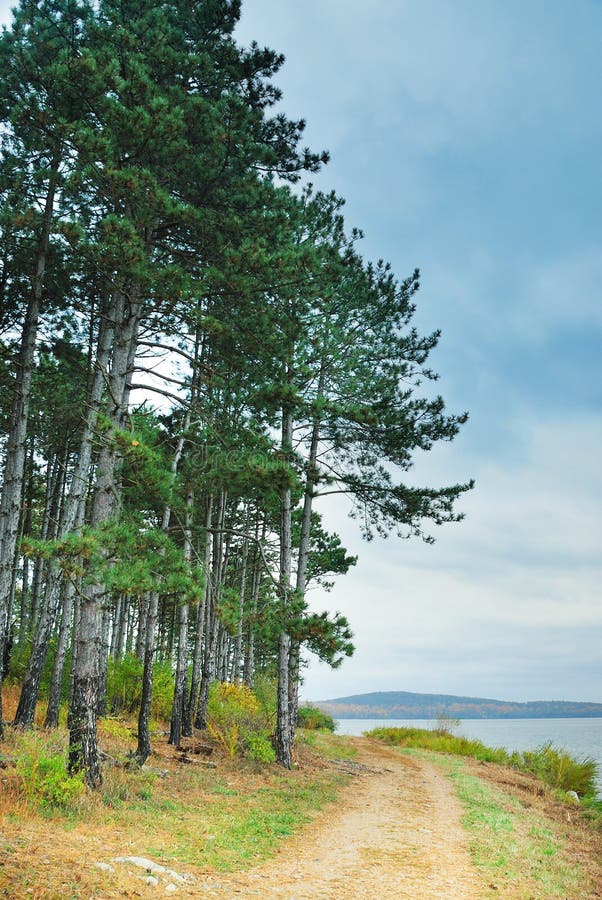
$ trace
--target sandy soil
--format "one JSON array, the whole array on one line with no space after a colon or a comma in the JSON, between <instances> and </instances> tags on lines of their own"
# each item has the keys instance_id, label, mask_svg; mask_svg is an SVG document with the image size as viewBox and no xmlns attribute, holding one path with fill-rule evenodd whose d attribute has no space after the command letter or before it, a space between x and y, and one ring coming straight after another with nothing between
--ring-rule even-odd
<instances>
[{"instance_id":1,"label":"sandy soil","mask_svg":"<svg viewBox=\"0 0 602 900\"><path fill-rule=\"evenodd\" d=\"M353 774L355 779L345 802L319 816L310 827L284 847L275 859L243 874L205 879L203 887L218 896L281 898L288 900L326 900L408 898L423 900L469 900L483 897L487 890L469 857L466 839L460 824L461 809L449 781L427 762L404 757L367 739L357 739L359 754L355 763L341 763L341 768Z\"/></svg>"}]
</instances>

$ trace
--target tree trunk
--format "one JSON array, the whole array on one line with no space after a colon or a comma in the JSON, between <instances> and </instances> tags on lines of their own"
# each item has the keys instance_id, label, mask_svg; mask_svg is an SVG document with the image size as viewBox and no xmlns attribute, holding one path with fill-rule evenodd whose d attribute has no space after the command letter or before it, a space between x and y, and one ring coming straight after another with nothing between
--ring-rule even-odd
<instances>
[{"instance_id":1,"label":"tree trunk","mask_svg":"<svg viewBox=\"0 0 602 900\"><path fill-rule=\"evenodd\" d=\"M30 560L26 555L23 559L22 572L22 583L18 633L18 643L22 644L26 641L28 625L28 611ZM27 465L27 487L25 503L25 511L23 519L23 535L30 536L32 524L31 518L34 492L34 442L30 441L29 459Z\"/></svg>"},{"instance_id":2,"label":"tree trunk","mask_svg":"<svg viewBox=\"0 0 602 900\"><path fill-rule=\"evenodd\" d=\"M122 594L119 594L116 601L116 605L113 622L110 651L111 656L115 659L119 659L119 651L121 644L121 639L123 632L123 627L124 599Z\"/></svg>"},{"instance_id":3,"label":"tree trunk","mask_svg":"<svg viewBox=\"0 0 602 900\"><path fill-rule=\"evenodd\" d=\"M157 592L153 592L149 595L147 610L145 635L146 639L143 672L141 701L138 719L137 750L135 756L138 765L142 766L152 751L149 730L149 724L151 708L153 679L153 670L155 650L156 629L159 597Z\"/></svg>"},{"instance_id":4,"label":"tree trunk","mask_svg":"<svg viewBox=\"0 0 602 900\"><path fill-rule=\"evenodd\" d=\"M69 772L83 771L89 787L98 787L101 782L96 729L96 712L99 700L99 656L101 647L102 605L105 590L102 585L88 585L80 599L80 627L76 638L77 650L73 672L71 706L69 713ZM137 340L141 304L133 300L133 290L127 301L123 295L118 295L114 308L115 334L111 366L109 419L118 429L123 427L128 410L132 352ZM121 457L117 449L106 443L100 451L90 526L96 527L108 520L118 508L118 482Z\"/></svg>"},{"instance_id":5,"label":"tree trunk","mask_svg":"<svg viewBox=\"0 0 602 900\"><path fill-rule=\"evenodd\" d=\"M180 602L178 617L178 630L177 663L176 667L174 697L170 728L170 734L168 743L176 746L180 745L187 697L188 630L189 605L187 599ZM186 497L186 513L184 551L185 559L190 565L192 550L192 537L191 533L194 496L192 489L188 489Z\"/></svg>"},{"instance_id":6,"label":"tree trunk","mask_svg":"<svg viewBox=\"0 0 602 900\"><path fill-rule=\"evenodd\" d=\"M297 566L296 591L298 597L304 600L307 584L307 570L311 540L311 519L315 487L318 479L318 473L316 469L320 434L320 419L317 415L313 424L309 455L306 470L306 478ZM300 679L300 645L298 640L292 640L290 649L289 668L289 710L293 735L297 725ZM320 370L317 391L317 395L321 400L324 387L325 370L323 363Z\"/></svg>"},{"instance_id":7,"label":"tree trunk","mask_svg":"<svg viewBox=\"0 0 602 900\"><path fill-rule=\"evenodd\" d=\"M73 601L76 587L68 580L64 585L61 620L58 640L51 680L48 704L45 721L45 728L57 727L59 723L59 710L63 675L73 612Z\"/></svg>"},{"instance_id":8,"label":"tree trunk","mask_svg":"<svg viewBox=\"0 0 602 900\"><path fill-rule=\"evenodd\" d=\"M22 330L19 360L6 449L2 493L0 500L0 661L4 656L4 649L8 624L8 605L16 556L16 546L21 514L21 504L26 455L26 445L32 378L39 317L41 308L43 287L47 261L54 202L58 180L59 158L57 153L52 161L45 201L41 232L32 282L32 290ZM1 689L3 673L0 665L0 738L3 734Z\"/></svg>"},{"instance_id":9,"label":"tree trunk","mask_svg":"<svg viewBox=\"0 0 602 900\"><path fill-rule=\"evenodd\" d=\"M245 598L247 578L248 544L246 536L244 539L242 553L242 568L237 620L237 630L235 639L232 666L232 682L239 683L241 679L243 632L244 630L244 614ZM248 527L248 515L247 520L245 527Z\"/></svg>"},{"instance_id":10,"label":"tree trunk","mask_svg":"<svg viewBox=\"0 0 602 900\"><path fill-rule=\"evenodd\" d=\"M255 535L255 553L253 569L253 575L251 599L250 620L248 627L248 634L244 668L244 683L253 688L255 668L255 627L261 583L261 574L262 562L260 548L263 544L265 540L266 530L266 524L264 520L262 527L260 543L258 543L259 534L258 530L259 522L257 524Z\"/></svg>"},{"instance_id":11,"label":"tree trunk","mask_svg":"<svg viewBox=\"0 0 602 900\"><path fill-rule=\"evenodd\" d=\"M138 627L136 639L135 654L140 660L144 660L146 643L147 613L147 603L145 599L141 598L138 605Z\"/></svg>"},{"instance_id":12,"label":"tree trunk","mask_svg":"<svg viewBox=\"0 0 602 900\"><path fill-rule=\"evenodd\" d=\"M56 564L49 563L44 567L48 574L35 622L31 651L23 681L18 705L14 722L15 726L24 728L33 725L41 678L43 674L60 598L59 583L60 576ZM50 494L46 502L43 531L43 539L54 539L58 531L58 519L64 485L65 466L60 466L56 456L53 474L49 481Z\"/></svg>"},{"instance_id":13,"label":"tree trunk","mask_svg":"<svg viewBox=\"0 0 602 900\"><path fill-rule=\"evenodd\" d=\"M285 621L279 636L278 655L277 719L275 740L277 761L286 768L290 769L292 765L292 750L294 733L290 715L289 698L289 666L290 636ZM286 485L281 491L280 528L280 603L283 620L286 617L290 603L292 556L292 520L291 489L286 478ZM282 417L282 447L283 455L288 462L292 450L293 423L291 411L285 406Z\"/></svg>"},{"instance_id":14,"label":"tree trunk","mask_svg":"<svg viewBox=\"0 0 602 900\"><path fill-rule=\"evenodd\" d=\"M80 595L79 616L77 632L74 642L76 649L73 670L71 698L68 718L69 740L68 771L72 774L83 771L88 785L93 788L99 787L102 780L98 753L96 723L96 712L98 700L98 649L99 635L98 608L99 594L97 590L91 589Z\"/></svg>"},{"instance_id":15,"label":"tree trunk","mask_svg":"<svg viewBox=\"0 0 602 900\"><path fill-rule=\"evenodd\" d=\"M212 542L212 565L211 582L207 597L205 624L205 646L198 704L195 721L195 726L200 729L206 728L207 710L210 684L215 680L218 631L216 610L221 586L222 573L227 565L228 547L227 541L225 553L223 551L223 531L226 501L226 492L220 491Z\"/></svg>"},{"instance_id":16,"label":"tree trunk","mask_svg":"<svg viewBox=\"0 0 602 900\"><path fill-rule=\"evenodd\" d=\"M99 643L99 679L97 713L97 717L103 717L107 715L107 689L108 669L109 639L111 615L110 608L105 602L102 611L100 640Z\"/></svg>"},{"instance_id":17,"label":"tree trunk","mask_svg":"<svg viewBox=\"0 0 602 900\"><path fill-rule=\"evenodd\" d=\"M138 719L138 729L137 748L135 756L137 763L142 766L150 754L152 749L150 741L149 726L152 699L153 671L156 647L157 621L159 606L159 596L157 592L152 592L149 597L145 621L145 638L143 676L141 702ZM189 416L187 415L184 430L178 441L171 466L171 477L175 479L184 447L185 433L189 427ZM169 505L164 509L162 521L162 530L168 533L171 516L171 506Z\"/></svg>"},{"instance_id":18,"label":"tree trunk","mask_svg":"<svg viewBox=\"0 0 602 900\"><path fill-rule=\"evenodd\" d=\"M201 677L203 642L205 631L205 620L209 599L210 586L211 544L209 535L210 531L213 501L211 494L207 501L205 520L204 549L204 580L203 599L197 610L195 633L195 642L193 654L191 684L186 716L186 730L192 732L192 725L195 721Z\"/></svg>"}]
</instances>

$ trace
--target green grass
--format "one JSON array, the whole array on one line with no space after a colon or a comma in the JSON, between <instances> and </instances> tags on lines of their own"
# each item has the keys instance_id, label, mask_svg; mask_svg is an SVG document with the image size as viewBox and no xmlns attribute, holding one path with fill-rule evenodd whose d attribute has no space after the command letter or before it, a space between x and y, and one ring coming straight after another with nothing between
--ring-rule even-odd
<instances>
[{"instance_id":1,"label":"green grass","mask_svg":"<svg viewBox=\"0 0 602 900\"><path fill-rule=\"evenodd\" d=\"M282 837L293 834L325 804L334 801L346 778L329 773L301 781L296 774L271 774L267 784L241 783L232 785L213 774L208 781L206 773L186 776L187 785L178 784L178 794L183 798L166 798L160 794L142 802L125 802L114 810L110 822L114 828L136 831L141 839L136 850L164 862L174 861L213 868L218 871L228 871L258 862L272 855ZM162 832L170 838L157 848L157 834ZM161 784L162 791L175 788Z\"/></svg>"},{"instance_id":2,"label":"green grass","mask_svg":"<svg viewBox=\"0 0 602 900\"><path fill-rule=\"evenodd\" d=\"M567 852L553 822L533 809L526 810L518 799L466 772L462 759L435 757L437 764L451 779L464 810L462 823L470 836L470 851L474 863L483 873L493 890L500 891L499 896L504 896L507 889L512 889L512 895L527 898L589 897L586 877L581 868L575 864Z\"/></svg>"},{"instance_id":3,"label":"green grass","mask_svg":"<svg viewBox=\"0 0 602 900\"><path fill-rule=\"evenodd\" d=\"M549 742L534 751L508 753L504 748L489 748L478 740L470 739L439 731L414 728L393 728L379 727L369 732L368 736L378 739L390 745L405 748L425 749L440 753L473 758L477 760L505 765L535 775L550 787L564 792L575 791L580 797L595 798L598 766L595 760L588 758L577 760L564 751L554 748Z\"/></svg>"},{"instance_id":4,"label":"green grass","mask_svg":"<svg viewBox=\"0 0 602 900\"><path fill-rule=\"evenodd\" d=\"M602 799L596 798L586 798L582 803L582 809L586 817L597 829L602 830Z\"/></svg>"},{"instance_id":5,"label":"green grass","mask_svg":"<svg viewBox=\"0 0 602 900\"><path fill-rule=\"evenodd\" d=\"M298 744L307 746L322 756L328 759L353 759L357 754L357 750L350 739L345 736L338 736L326 731L298 729L297 740Z\"/></svg>"}]
</instances>

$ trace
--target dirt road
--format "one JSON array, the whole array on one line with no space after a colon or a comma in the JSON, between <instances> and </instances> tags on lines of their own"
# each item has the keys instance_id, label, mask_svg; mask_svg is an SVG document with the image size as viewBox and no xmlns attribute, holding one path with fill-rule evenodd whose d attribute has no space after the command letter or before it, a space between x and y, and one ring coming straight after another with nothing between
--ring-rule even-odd
<instances>
[{"instance_id":1,"label":"dirt road","mask_svg":"<svg viewBox=\"0 0 602 900\"><path fill-rule=\"evenodd\" d=\"M276 858L243 874L208 879L202 887L217 896L276 898L291 900L386 900L390 898L412 898L416 900L470 900L487 895L486 887L471 862L460 822L461 811L449 781L427 762L404 757L364 738L357 740L359 754L355 763L341 765L355 776L344 802L322 814L296 838L286 844Z\"/></svg>"}]
</instances>

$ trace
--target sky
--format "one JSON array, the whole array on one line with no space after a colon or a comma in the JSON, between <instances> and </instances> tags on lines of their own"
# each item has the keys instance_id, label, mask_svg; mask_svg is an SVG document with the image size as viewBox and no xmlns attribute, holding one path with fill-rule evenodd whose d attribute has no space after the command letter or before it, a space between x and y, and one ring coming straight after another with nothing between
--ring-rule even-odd
<instances>
[{"instance_id":1,"label":"sky","mask_svg":"<svg viewBox=\"0 0 602 900\"><path fill-rule=\"evenodd\" d=\"M356 655L334 671L316 661L306 670L303 697L316 700L381 690L447 693L524 701L533 699L602 700L602 482L600 471L602 444L602 222L602 118L599 114L599 86L602 81L602 2L551 0L454 0L307 0L302 4L277 0L244 0L238 38L281 50L287 58L278 78L286 114L307 119L307 144L331 152L331 162L313 182L346 198L346 222L364 230L363 255L389 260L400 279L417 267L423 272L415 320L421 331L443 330L431 363L441 376L438 386L451 412L469 410L470 420L456 440L417 459L408 481L436 486L476 478L476 489L460 503L466 520L435 529L435 545L392 538L365 543L340 503L322 504L327 526L337 530L360 562L329 594L314 593L312 604L346 613L355 633Z\"/></svg>"},{"instance_id":2,"label":"sky","mask_svg":"<svg viewBox=\"0 0 602 900\"><path fill-rule=\"evenodd\" d=\"M243 0L243 16L236 35L243 44L253 40L283 52L287 59L276 80L284 92L282 111L307 120L306 141L312 149L329 149L332 161L313 180L318 189L334 190L346 199L346 221L364 230L363 254L389 260L400 279L420 267L422 276L414 324L423 332L443 331L431 361L450 412L469 411L470 419L456 440L419 457L407 481L433 487L475 478L477 487L461 501L465 521L435 529L435 545L392 538L364 543L341 501L323 500L325 525L340 534L349 551L359 556L358 565L327 594L317 590L310 599L315 609L335 609L347 615L355 635L356 653L336 671L314 660L306 669L302 696L316 700L382 690L459 694L512 700L555 699L602 701L602 483L599 461L602 455L602 227L602 118L599 113L599 87L602 82L602 2L553 0L361 0ZM10 4L0 0L0 21L8 21Z\"/></svg>"}]
</instances>

